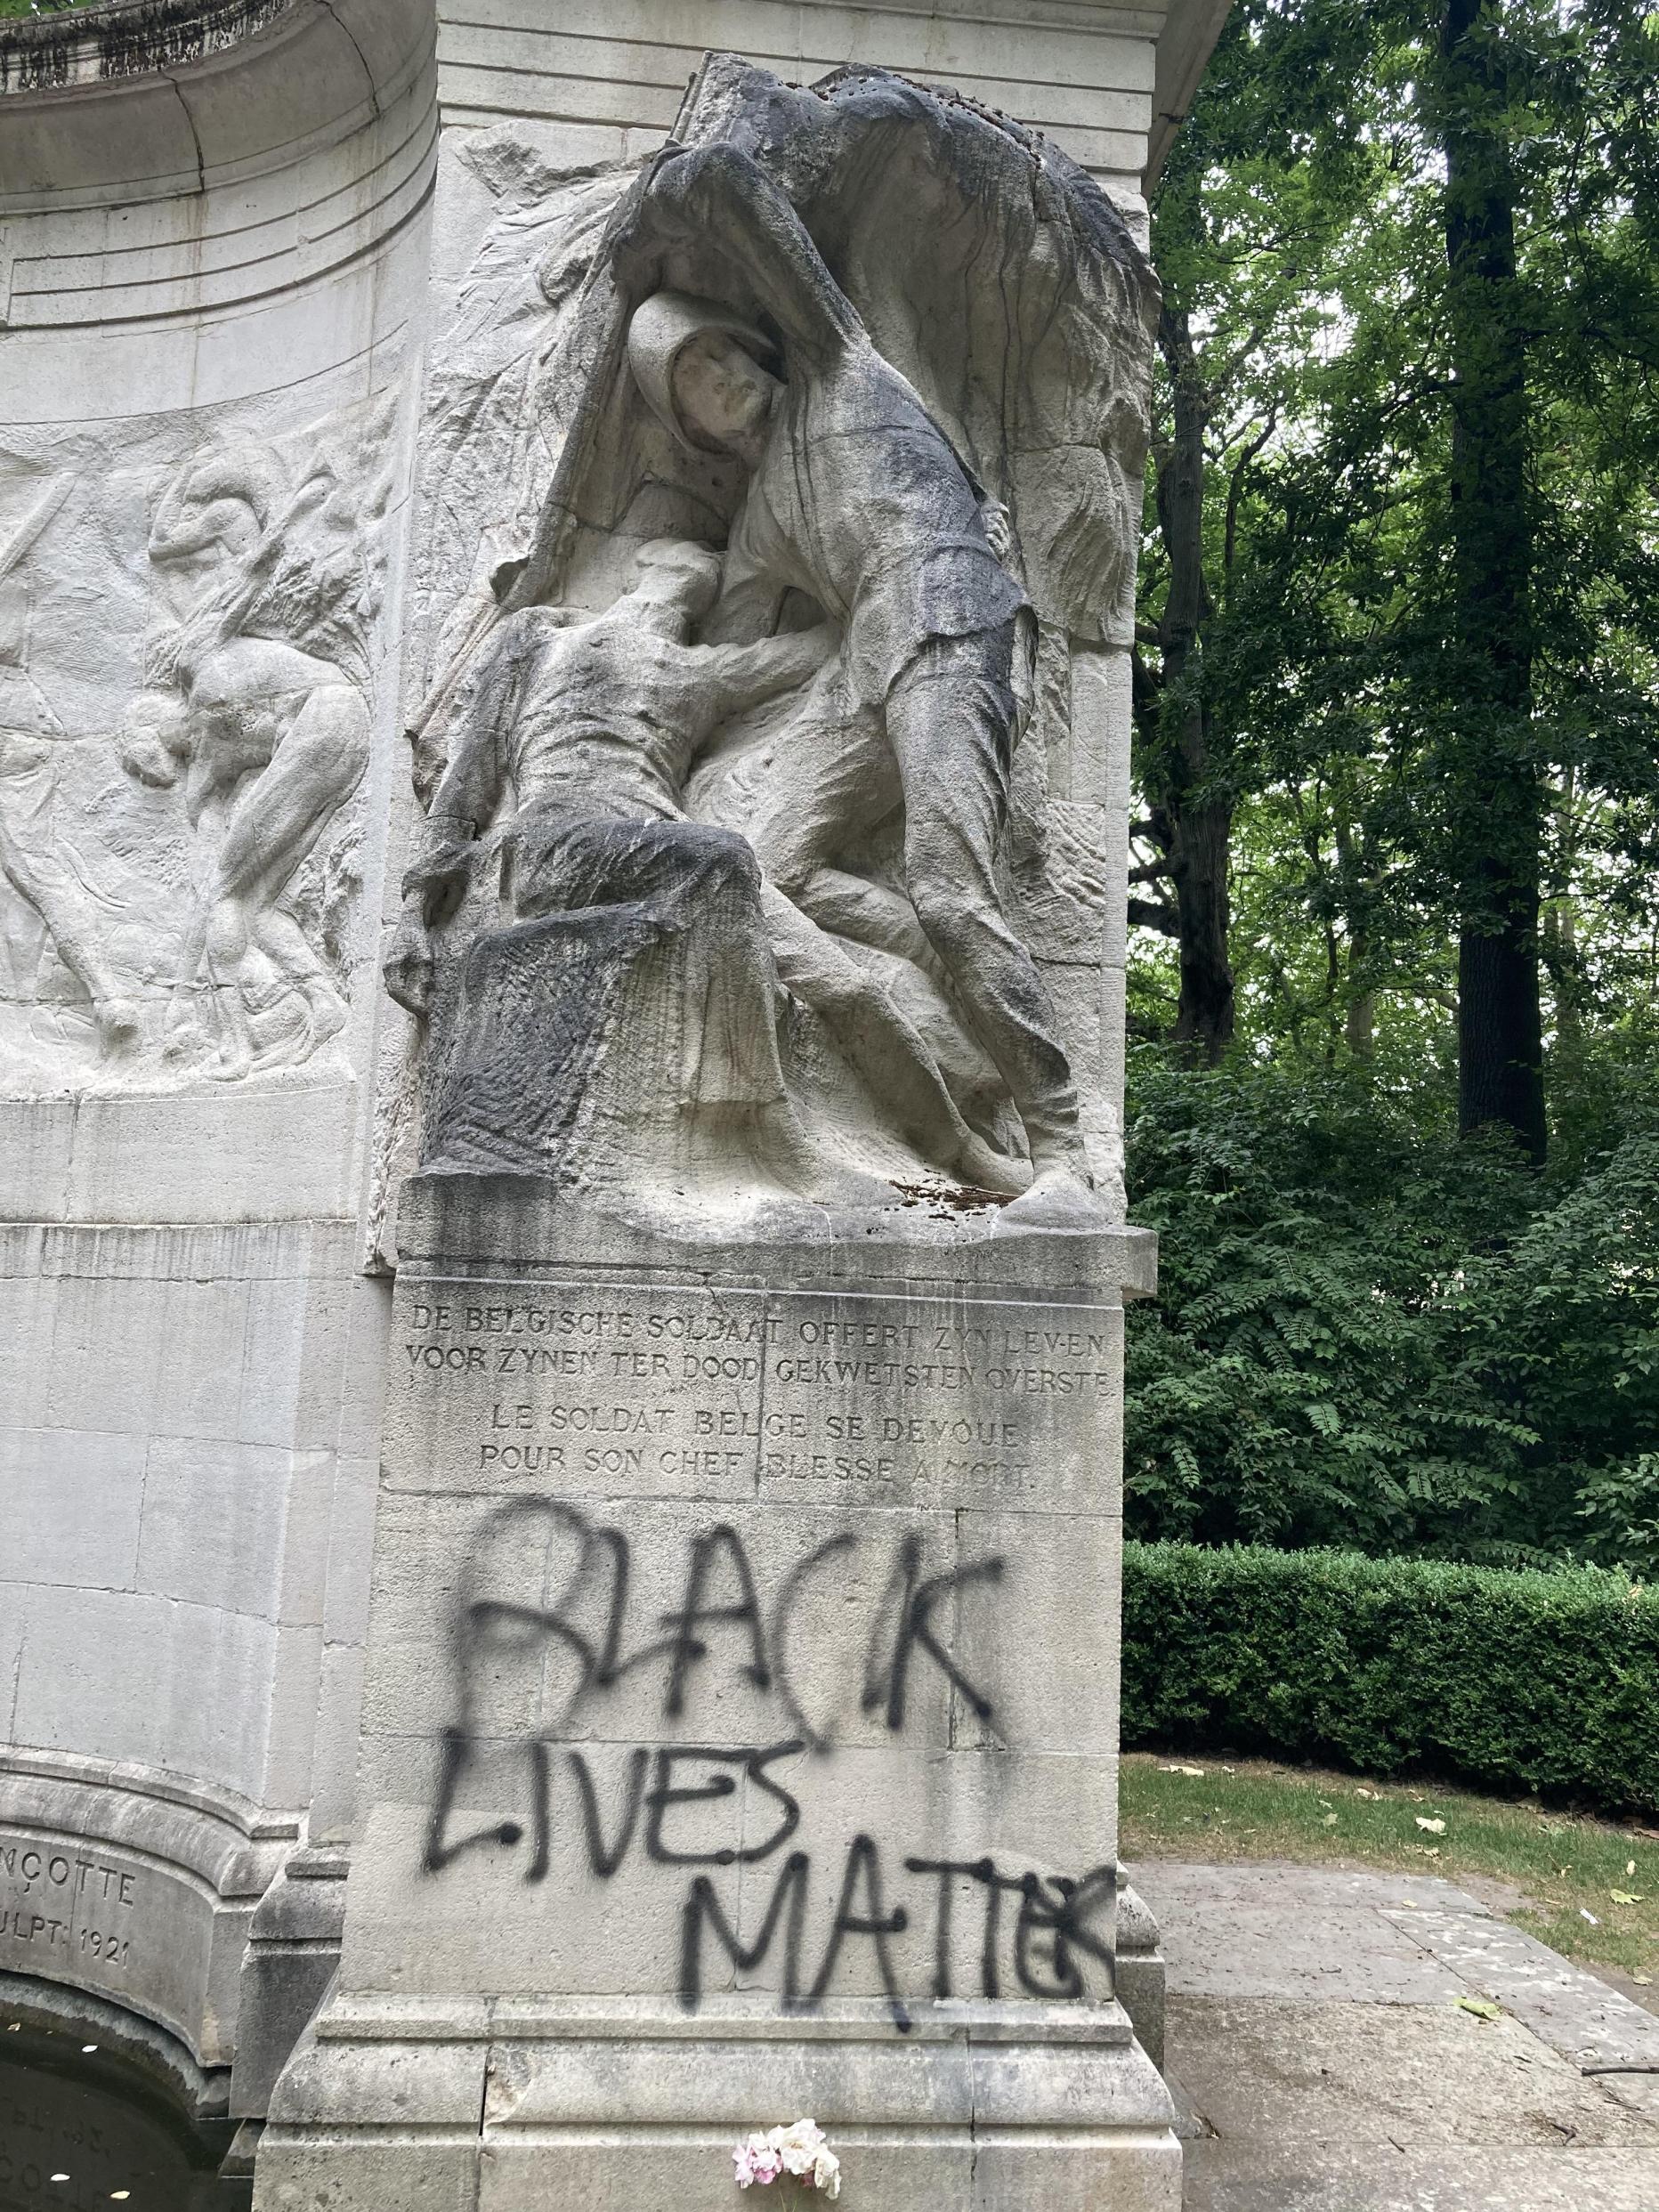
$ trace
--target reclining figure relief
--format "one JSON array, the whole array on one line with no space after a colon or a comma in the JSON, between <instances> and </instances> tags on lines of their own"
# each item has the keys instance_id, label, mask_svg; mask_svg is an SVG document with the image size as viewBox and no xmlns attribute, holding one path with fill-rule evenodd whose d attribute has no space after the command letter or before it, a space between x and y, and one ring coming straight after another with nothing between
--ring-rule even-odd
<instances>
[{"instance_id":1,"label":"reclining figure relief","mask_svg":"<svg viewBox=\"0 0 1659 2212\"><path fill-rule=\"evenodd\" d=\"M695 927L703 897L732 908L732 943L719 951L726 1006L724 1043L756 1089L757 1135L789 1187L812 1191L823 1179L789 1097L779 1054L777 992L787 989L823 1020L852 1065L921 1149L935 1147L967 1179L1002 1173L999 1159L963 1122L929 1047L878 982L759 871L750 843L735 830L688 818L685 785L692 760L718 725L809 682L837 650L830 623L743 644L694 643L692 632L715 605L723 580L720 557L696 542L662 539L640 548L635 582L607 611L587 620L563 607L518 612L490 635L454 705L449 759L405 883L404 920L386 961L389 988L410 1011L429 1015L437 983L434 931L462 901L481 854L480 830L506 813L498 863L504 902L520 920L601 907L650 907L664 929Z\"/></svg>"}]
</instances>

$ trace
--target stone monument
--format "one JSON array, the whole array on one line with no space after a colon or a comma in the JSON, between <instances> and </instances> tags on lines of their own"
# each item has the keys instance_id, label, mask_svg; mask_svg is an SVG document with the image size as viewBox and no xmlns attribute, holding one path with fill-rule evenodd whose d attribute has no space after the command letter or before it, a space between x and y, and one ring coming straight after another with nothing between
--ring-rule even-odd
<instances>
[{"instance_id":1,"label":"stone monument","mask_svg":"<svg viewBox=\"0 0 1659 2212\"><path fill-rule=\"evenodd\" d=\"M1114 1875L1113 1663L1120 1299L1150 1288L1149 1241L1123 1228L1120 1171L1131 594L1147 347L1145 194L1217 33L1226 0L92 0L0 24L0 1989L8 2016L138 2054L190 2110L241 2124L235 2161L276 2204L595 2202L643 2190L734 2203L734 2137L809 2112L831 2128L849 2204L949 2172L927 2200L1053 2199L1173 2187L1162 2100L1124 2030L1157 2057L1161 1965L1151 1918Z\"/></svg>"},{"instance_id":2,"label":"stone monument","mask_svg":"<svg viewBox=\"0 0 1659 2212\"><path fill-rule=\"evenodd\" d=\"M1116 695L1132 604L1153 281L1124 217L1064 154L998 113L878 69L847 68L803 89L732 55L708 56L661 150L571 177L499 138L478 155L518 188L482 247L454 348L435 338L420 453L411 602L415 816L384 976L410 1027L385 1065L373 1240L395 1271L354 1836L336 1982L276 2086L255 2169L258 2212L733 2205L735 2139L808 2113L830 2134L851 2207L1177 2208L1181 2164L1168 2095L1116 1996L1116 1670L1121 1298L1145 1262L1122 1222L1119 1148L1104 1052ZM210 1007L223 1071L322 1039L331 1009L276 895L362 772L336 633L256 644L224 613L278 587L256 540L129 751L142 782L198 776L249 684L276 696L263 875L227 837L178 964L183 1033ZM219 528L212 470L182 482L151 534L155 561ZM287 979L288 1026L265 1039L247 981L253 946ZM533 347L488 344L490 314L525 311L539 318ZM124 1009L86 975L105 1048L120 1049Z\"/></svg>"}]
</instances>

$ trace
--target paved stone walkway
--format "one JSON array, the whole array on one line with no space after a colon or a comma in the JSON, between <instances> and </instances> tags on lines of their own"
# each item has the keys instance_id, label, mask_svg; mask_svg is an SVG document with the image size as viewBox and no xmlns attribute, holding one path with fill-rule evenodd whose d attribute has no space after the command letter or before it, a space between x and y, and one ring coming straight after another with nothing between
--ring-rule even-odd
<instances>
[{"instance_id":1,"label":"paved stone walkway","mask_svg":"<svg viewBox=\"0 0 1659 2212\"><path fill-rule=\"evenodd\" d=\"M1483 1902L1444 1880L1275 1865L1200 1866L1143 1860L1131 1877L1161 1924L1169 1968L1167 2067L1188 2130L1186 2212L1659 2212L1659 2017L1509 1924ZM1485 2020L1457 2004L1462 1997L1497 2002L1502 2017Z\"/></svg>"}]
</instances>

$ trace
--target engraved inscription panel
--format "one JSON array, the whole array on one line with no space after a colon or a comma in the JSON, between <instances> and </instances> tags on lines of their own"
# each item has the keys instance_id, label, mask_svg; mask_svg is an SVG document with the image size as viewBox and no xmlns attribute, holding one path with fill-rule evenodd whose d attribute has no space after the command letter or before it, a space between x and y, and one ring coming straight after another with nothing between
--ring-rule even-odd
<instances>
[{"instance_id":1,"label":"engraved inscription panel","mask_svg":"<svg viewBox=\"0 0 1659 2212\"><path fill-rule=\"evenodd\" d=\"M389 1485L490 1492L548 1482L572 1495L608 1494L619 1486L658 1495L748 1497L789 1493L821 1503L967 1505L1039 1511L1113 1511L1102 1473L1107 1456L1078 1446L1113 1437L1121 1388L1121 1313L1114 1307L957 1302L886 1296L662 1287L429 1284L402 1303L393 1352L402 1386L394 1401Z\"/></svg>"},{"instance_id":2,"label":"engraved inscription panel","mask_svg":"<svg viewBox=\"0 0 1659 2212\"><path fill-rule=\"evenodd\" d=\"M142 1949L154 1914L154 1876L98 1849L28 1831L0 1831L0 1965L51 1980L68 1980L118 1995L130 1988L135 1946Z\"/></svg>"},{"instance_id":3,"label":"engraved inscription panel","mask_svg":"<svg viewBox=\"0 0 1659 2212\"><path fill-rule=\"evenodd\" d=\"M397 1294L364 1725L371 1882L354 1888L346 1932L348 1977L361 1989L479 1990L652 1997L695 2008L740 1991L767 1991L789 2010L859 1997L885 1999L901 2032L915 2003L940 1996L1096 2000L1110 1993L1116 1691L1112 1636L1121 1536L1113 1476L1121 1318L1113 1306L667 1284L403 1279Z\"/></svg>"}]
</instances>

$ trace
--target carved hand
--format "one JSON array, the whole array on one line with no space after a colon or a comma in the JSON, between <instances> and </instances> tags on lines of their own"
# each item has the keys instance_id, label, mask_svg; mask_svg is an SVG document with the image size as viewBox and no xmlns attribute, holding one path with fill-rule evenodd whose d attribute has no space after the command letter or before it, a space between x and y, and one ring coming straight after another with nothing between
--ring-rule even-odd
<instances>
[{"instance_id":1,"label":"carved hand","mask_svg":"<svg viewBox=\"0 0 1659 2212\"><path fill-rule=\"evenodd\" d=\"M382 968L389 995L417 1018L425 1021L430 1015L435 984L436 961L431 936L422 922L406 912L400 924Z\"/></svg>"}]
</instances>

